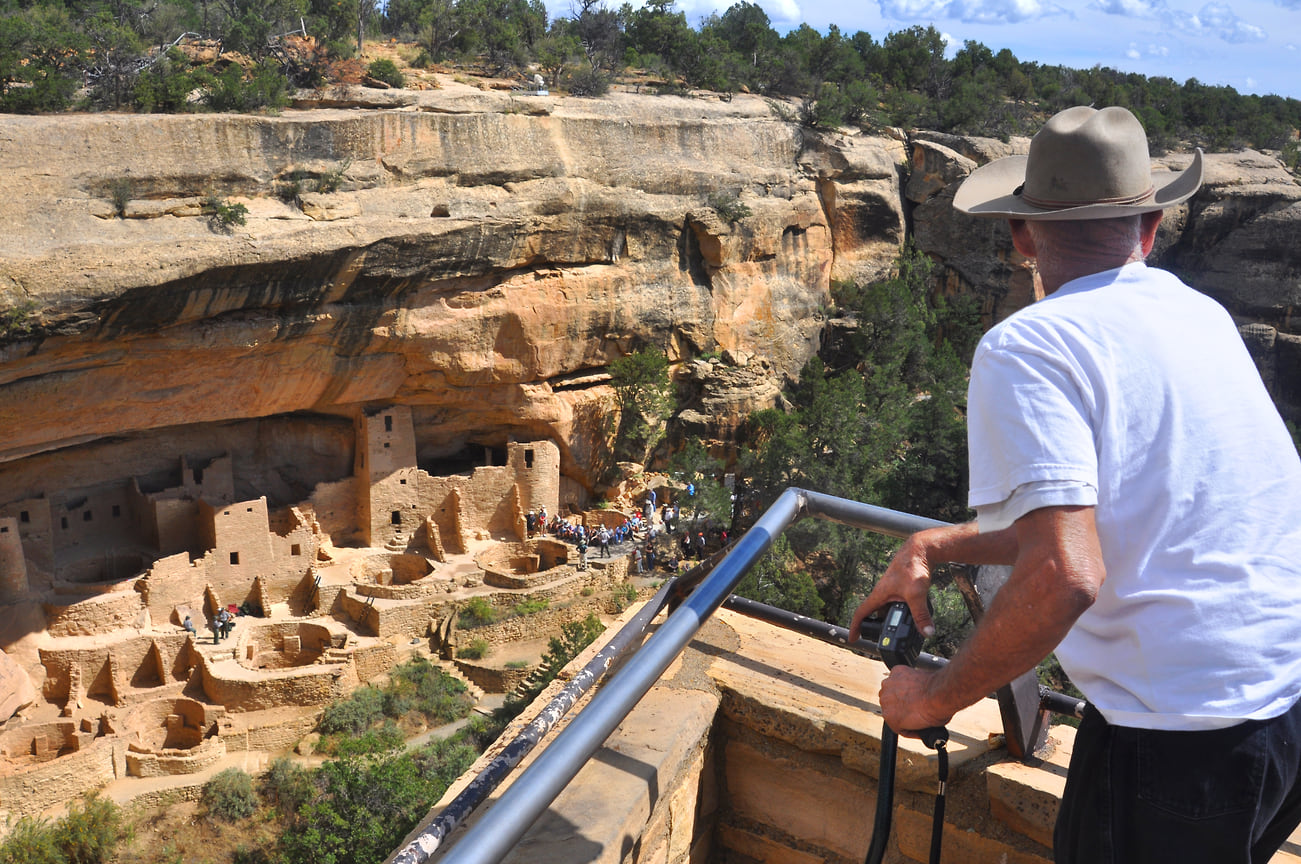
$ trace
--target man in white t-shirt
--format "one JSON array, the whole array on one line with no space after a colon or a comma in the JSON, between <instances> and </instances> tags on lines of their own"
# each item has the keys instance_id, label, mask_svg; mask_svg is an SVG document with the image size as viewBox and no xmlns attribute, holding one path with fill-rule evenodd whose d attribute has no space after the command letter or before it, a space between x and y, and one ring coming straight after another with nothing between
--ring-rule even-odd
<instances>
[{"instance_id":1,"label":"man in white t-shirt","mask_svg":"<svg viewBox=\"0 0 1301 864\"><path fill-rule=\"evenodd\" d=\"M1145 266L1164 208L1186 201L1201 184L1201 152L1183 173L1152 174L1143 127L1126 109L1079 107L1056 114L1034 138L1028 156L997 160L974 171L955 195L955 208L977 216L1008 219L1016 250L1034 260L1046 299L1009 317L985 335L973 359L968 405L970 496L977 522L921 532L908 539L852 621L852 637L865 617L894 599L906 600L923 632L932 628L925 602L930 566L944 562L1011 564L1012 574L952 663L935 674L898 667L883 684L880 700L887 722L898 731L935 726L1034 666L1052 650L1091 703L1078 734L1054 841L1056 862L1267 862L1301 818L1301 460L1227 312L1170 274Z\"/></svg>"}]
</instances>

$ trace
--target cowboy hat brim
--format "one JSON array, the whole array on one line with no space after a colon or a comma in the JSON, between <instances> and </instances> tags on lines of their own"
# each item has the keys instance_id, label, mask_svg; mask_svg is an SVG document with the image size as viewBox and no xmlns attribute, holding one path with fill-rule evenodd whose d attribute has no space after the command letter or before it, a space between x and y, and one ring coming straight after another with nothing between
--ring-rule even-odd
<instances>
[{"instance_id":1,"label":"cowboy hat brim","mask_svg":"<svg viewBox=\"0 0 1301 864\"><path fill-rule=\"evenodd\" d=\"M1191 197L1201 185L1203 174L1202 151L1197 149L1188 168L1180 172L1152 171L1154 196L1138 204L1096 203L1058 209L1047 209L1036 206L1023 199L1017 192L1025 181L1028 156L1011 156L996 160L974 170L961 185L954 196L953 206L960 211L977 217L1002 218L1042 221L1105 219L1160 210L1182 203Z\"/></svg>"}]
</instances>

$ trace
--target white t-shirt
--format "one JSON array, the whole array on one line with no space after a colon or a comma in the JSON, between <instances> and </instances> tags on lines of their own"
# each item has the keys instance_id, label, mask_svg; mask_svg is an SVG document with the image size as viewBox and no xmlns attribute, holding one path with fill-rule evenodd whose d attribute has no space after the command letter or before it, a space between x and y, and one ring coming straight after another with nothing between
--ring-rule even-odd
<instances>
[{"instance_id":1,"label":"white t-shirt","mask_svg":"<svg viewBox=\"0 0 1301 864\"><path fill-rule=\"evenodd\" d=\"M989 518L1009 522L1030 509L1051 504L1096 504L1096 523L1107 575L1093 606L1079 620L1055 652L1072 680L1111 723L1155 729L1204 729L1281 714L1301 695L1301 460L1229 316L1220 306L1165 272L1137 263L1070 282L1042 301L1018 312L987 333L974 355L969 397L970 504Z\"/></svg>"}]
</instances>

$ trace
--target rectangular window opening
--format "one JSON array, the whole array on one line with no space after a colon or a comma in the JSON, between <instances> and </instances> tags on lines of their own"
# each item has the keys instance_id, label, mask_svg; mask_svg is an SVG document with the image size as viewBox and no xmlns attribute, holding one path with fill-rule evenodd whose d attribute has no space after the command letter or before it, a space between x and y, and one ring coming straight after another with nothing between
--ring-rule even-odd
<instances>
[{"instance_id":1,"label":"rectangular window opening","mask_svg":"<svg viewBox=\"0 0 1301 864\"><path fill-rule=\"evenodd\" d=\"M528 449L524 452L526 468L532 469L534 464L534 452L532 449Z\"/></svg>"},{"instance_id":2,"label":"rectangular window opening","mask_svg":"<svg viewBox=\"0 0 1301 864\"><path fill-rule=\"evenodd\" d=\"M68 529L69 525L67 517L61 517L61 528L65 530Z\"/></svg>"},{"instance_id":3,"label":"rectangular window opening","mask_svg":"<svg viewBox=\"0 0 1301 864\"><path fill-rule=\"evenodd\" d=\"M229 556L230 564L233 565L237 565L240 563L239 558L239 552L231 552Z\"/></svg>"},{"instance_id":4,"label":"rectangular window opening","mask_svg":"<svg viewBox=\"0 0 1301 864\"><path fill-rule=\"evenodd\" d=\"M119 518L121 515L121 509L120 505L112 505L112 516L115 518Z\"/></svg>"},{"instance_id":5,"label":"rectangular window opening","mask_svg":"<svg viewBox=\"0 0 1301 864\"><path fill-rule=\"evenodd\" d=\"M385 415L384 419L385 423L385 432L393 432L393 419L391 415Z\"/></svg>"},{"instance_id":6,"label":"rectangular window opening","mask_svg":"<svg viewBox=\"0 0 1301 864\"><path fill-rule=\"evenodd\" d=\"M396 525L400 525L402 524L400 511L396 510L391 512L391 524Z\"/></svg>"},{"instance_id":7,"label":"rectangular window opening","mask_svg":"<svg viewBox=\"0 0 1301 864\"><path fill-rule=\"evenodd\" d=\"M384 449L389 449L391 445L390 444L389 442L385 442L383 445Z\"/></svg>"},{"instance_id":8,"label":"rectangular window opening","mask_svg":"<svg viewBox=\"0 0 1301 864\"><path fill-rule=\"evenodd\" d=\"M291 556L301 556L301 544L291 544Z\"/></svg>"},{"instance_id":9,"label":"rectangular window opening","mask_svg":"<svg viewBox=\"0 0 1301 864\"><path fill-rule=\"evenodd\" d=\"M83 512L83 521L88 522L92 521L93 517L92 511L88 510Z\"/></svg>"},{"instance_id":10,"label":"rectangular window opening","mask_svg":"<svg viewBox=\"0 0 1301 864\"><path fill-rule=\"evenodd\" d=\"M30 523L30 515L29 511L20 511L19 521L22 523Z\"/></svg>"}]
</instances>

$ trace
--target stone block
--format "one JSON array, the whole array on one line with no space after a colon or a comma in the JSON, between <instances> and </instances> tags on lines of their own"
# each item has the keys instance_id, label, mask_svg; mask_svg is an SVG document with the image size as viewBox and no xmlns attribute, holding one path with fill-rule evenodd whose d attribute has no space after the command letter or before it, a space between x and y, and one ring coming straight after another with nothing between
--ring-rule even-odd
<instances>
[{"instance_id":1,"label":"stone block","mask_svg":"<svg viewBox=\"0 0 1301 864\"><path fill-rule=\"evenodd\" d=\"M824 859L819 856L785 846L772 839L758 835L730 825L719 825L718 840L723 849L733 851L747 858L767 864L824 864Z\"/></svg>"},{"instance_id":2,"label":"stone block","mask_svg":"<svg viewBox=\"0 0 1301 864\"><path fill-rule=\"evenodd\" d=\"M985 771L991 813L1010 828L1046 846L1051 847L1053 830L1059 809L1076 730L1066 726L1058 726L1051 729L1050 740L1053 746L1049 759L1026 763L1008 761L992 765Z\"/></svg>"},{"instance_id":3,"label":"stone block","mask_svg":"<svg viewBox=\"0 0 1301 864\"><path fill-rule=\"evenodd\" d=\"M727 743L724 756L727 797L735 813L755 823L772 826L778 831L852 860L862 859L867 849L867 837L846 834L845 826L863 824L863 815L874 812L876 795L866 776L858 785L826 773L815 766L769 755L745 743L734 740Z\"/></svg>"},{"instance_id":4,"label":"stone block","mask_svg":"<svg viewBox=\"0 0 1301 864\"><path fill-rule=\"evenodd\" d=\"M1051 854L1046 850L1041 854L1019 850L999 841L984 836L974 831L967 831L946 822L942 841L941 864L1051 864ZM909 859L918 862L928 862L932 828L932 814L919 812L903 806L895 806L893 840L900 852Z\"/></svg>"}]
</instances>

